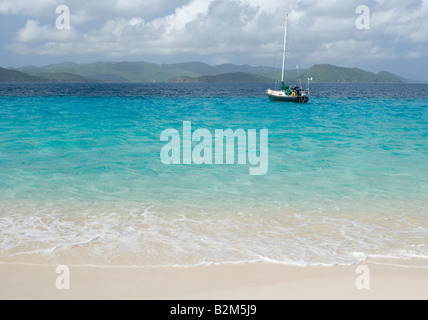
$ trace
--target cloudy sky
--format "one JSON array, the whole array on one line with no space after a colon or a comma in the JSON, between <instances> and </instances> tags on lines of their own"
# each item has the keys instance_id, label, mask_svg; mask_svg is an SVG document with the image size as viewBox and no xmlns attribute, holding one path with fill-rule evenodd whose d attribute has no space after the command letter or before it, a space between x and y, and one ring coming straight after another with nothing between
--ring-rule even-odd
<instances>
[{"instance_id":1,"label":"cloudy sky","mask_svg":"<svg viewBox=\"0 0 428 320\"><path fill-rule=\"evenodd\" d=\"M99 61L144 61L156 63L168 63L198 61L214 64L228 63L273 66L280 66L285 13L289 13L288 68L294 68L297 64L302 68L323 62L346 67L358 67L375 72L387 70L412 79L428 80L428 0L196 0L0 0L0 67L16 67L32 64L38 66L65 61L83 63ZM70 11L70 29L57 29L57 21L64 23L56 9L60 5L66 5ZM369 21L360 19L361 13L356 12L359 5L365 5L370 11ZM361 29L361 22L367 29Z\"/></svg>"}]
</instances>

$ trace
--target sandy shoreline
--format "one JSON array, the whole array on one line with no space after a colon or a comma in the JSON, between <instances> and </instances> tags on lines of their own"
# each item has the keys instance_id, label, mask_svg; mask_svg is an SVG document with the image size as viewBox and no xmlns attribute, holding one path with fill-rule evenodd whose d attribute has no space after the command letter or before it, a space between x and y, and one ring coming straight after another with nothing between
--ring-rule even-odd
<instances>
[{"instance_id":1,"label":"sandy shoreline","mask_svg":"<svg viewBox=\"0 0 428 320\"><path fill-rule=\"evenodd\" d=\"M61 286L67 283L61 280L67 275L62 269L57 273L57 266L22 264L0 264L0 300L29 299L60 299L82 299L86 300L99 299L105 300L116 299L161 300L268 300L303 299L428 299L428 268L406 267L368 263L352 266L320 267L301 267L264 263L187 267L136 268L69 266L69 289L57 290L57 285ZM357 282L360 287L369 285L371 289L357 288Z\"/></svg>"}]
</instances>

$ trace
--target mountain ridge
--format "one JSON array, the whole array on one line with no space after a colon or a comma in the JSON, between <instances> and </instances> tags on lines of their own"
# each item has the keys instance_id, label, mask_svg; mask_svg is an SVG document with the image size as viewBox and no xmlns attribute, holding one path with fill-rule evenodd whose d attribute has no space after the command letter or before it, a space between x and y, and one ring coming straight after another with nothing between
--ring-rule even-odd
<instances>
[{"instance_id":1,"label":"mountain ridge","mask_svg":"<svg viewBox=\"0 0 428 320\"><path fill-rule=\"evenodd\" d=\"M15 70L7 69L0 67L0 82L42 82L47 80L45 79L34 76Z\"/></svg>"},{"instance_id":2,"label":"mountain ridge","mask_svg":"<svg viewBox=\"0 0 428 320\"><path fill-rule=\"evenodd\" d=\"M278 81L281 71L272 67L226 64L217 65L213 66L202 62L189 62L170 64L157 64L140 61L136 62L123 61L119 62L101 61L93 63L81 64L66 62L38 67L29 65L12 69L0 68L0 82L26 81L31 82L37 81L62 82L107 82L130 83L165 82L269 82ZM386 71L382 71L376 74L359 68L350 68L340 67L328 64L317 64L308 69L300 69L300 78L304 82L309 78L313 78L313 83L406 83L406 79ZM286 70L285 82L300 82L297 70ZM19 74L13 72L21 72Z\"/></svg>"}]
</instances>

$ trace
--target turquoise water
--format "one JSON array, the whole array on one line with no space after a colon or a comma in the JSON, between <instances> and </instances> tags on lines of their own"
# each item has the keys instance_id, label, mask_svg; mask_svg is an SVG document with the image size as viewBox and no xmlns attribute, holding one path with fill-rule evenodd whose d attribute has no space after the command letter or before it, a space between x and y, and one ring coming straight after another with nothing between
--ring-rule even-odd
<instances>
[{"instance_id":1,"label":"turquoise water","mask_svg":"<svg viewBox=\"0 0 428 320\"><path fill-rule=\"evenodd\" d=\"M181 265L267 261L304 265L357 263L371 257L385 257L395 259L428 258L428 86L358 85L314 85L310 104L271 104L264 93L265 85L146 84L142 85L86 84L53 84L21 85L3 84L0 89L0 259L7 260L38 254L51 261L82 264ZM159 139L165 129L174 129L182 133L183 121L191 121L193 129L269 130L269 169L264 176L249 176L250 165L163 165L160 159L161 149L167 144Z\"/></svg>"}]
</instances>

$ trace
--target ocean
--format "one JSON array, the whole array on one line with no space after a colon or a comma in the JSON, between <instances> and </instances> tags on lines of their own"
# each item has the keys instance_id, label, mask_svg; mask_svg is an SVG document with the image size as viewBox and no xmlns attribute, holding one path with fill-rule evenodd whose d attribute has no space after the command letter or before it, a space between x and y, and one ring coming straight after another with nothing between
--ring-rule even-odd
<instances>
[{"instance_id":1,"label":"ocean","mask_svg":"<svg viewBox=\"0 0 428 320\"><path fill-rule=\"evenodd\" d=\"M265 84L199 84L195 83L99 84L72 84L0 84L0 262L26 261L30 259L55 264L135 266L185 266L256 262L271 262L303 266L353 264L372 259L382 259L397 264L414 261L428 267L428 85L344 84L312 84L309 104L269 103ZM173 130L184 138L183 123L191 123L191 130L214 134L217 130L268 131L268 167L264 175L251 175L248 170L255 166L245 160L241 163L166 164L162 162L162 151L169 141L161 141L164 130ZM261 141L256 154L261 155Z\"/></svg>"}]
</instances>

